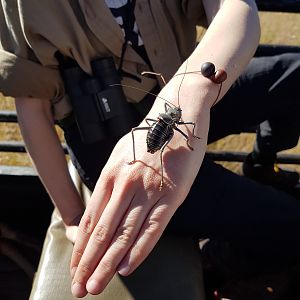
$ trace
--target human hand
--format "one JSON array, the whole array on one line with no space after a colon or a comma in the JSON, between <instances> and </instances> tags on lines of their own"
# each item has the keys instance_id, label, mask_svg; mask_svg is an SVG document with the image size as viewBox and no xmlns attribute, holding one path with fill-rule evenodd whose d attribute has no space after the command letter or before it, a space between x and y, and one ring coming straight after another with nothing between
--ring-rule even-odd
<instances>
[{"instance_id":1,"label":"human hand","mask_svg":"<svg viewBox=\"0 0 300 300\"><path fill-rule=\"evenodd\" d=\"M70 242L74 244L75 243L78 230L78 224L77 226L73 225L74 226L65 226L65 233L67 238Z\"/></svg>"},{"instance_id":2,"label":"human hand","mask_svg":"<svg viewBox=\"0 0 300 300\"><path fill-rule=\"evenodd\" d=\"M65 232L66 236L69 241L74 244L75 243L78 230L78 227L83 214L84 213L81 213L75 217L67 226L67 224L63 224L65 225Z\"/></svg>"},{"instance_id":3,"label":"human hand","mask_svg":"<svg viewBox=\"0 0 300 300\"><path fill-rule=\"evenodd\" d=\"M160 172L160 151L152 154L146 152L146 136L147 130L137 132L135 136L136 160L133 164L127 164L133 159L131 134L127 134L118 142L101 174L91 198L81 221L71 260L72 292L75 297L84 297L88 292L92 294L100 294L117 271L122 275L128 275L134 271L149 254L157 242L174 213L184 200L188 193L199 169L205 152L206 140L205 135L202 140L193 140L190 129L189 132L190 141L195 151L190 150L181 135L176 133L164 153L163 157L164 179L164 185L161 192L159 188L161 179ZM159 113L164 111L164 105L155 105L148 116L155 118ZM204 118L206 131L208 126L207 118ZM145 122L140 126L146 126Z\"/></svg>"}]
</instances>

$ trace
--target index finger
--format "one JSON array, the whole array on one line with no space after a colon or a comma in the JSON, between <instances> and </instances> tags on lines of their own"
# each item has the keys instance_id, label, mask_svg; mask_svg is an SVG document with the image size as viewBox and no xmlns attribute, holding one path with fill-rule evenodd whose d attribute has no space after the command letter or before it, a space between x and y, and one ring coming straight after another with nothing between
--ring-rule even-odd
<instances>
[{"instance_id":1,"label":"index finger","mask_svg":"<svg viewBox=\"0 0 300 300\"><path fill-rule=\"evenodd\" d=\"M109 200L112 192L112 183L105 184L104 180L98 180L97 184L82 218L79 225L77 235L72 254L70 265L70 271L72 279L83 254L85 248L93 231ZM97 209L92 209L89 207L97 207Z\"/></svg>"}]
</instances>

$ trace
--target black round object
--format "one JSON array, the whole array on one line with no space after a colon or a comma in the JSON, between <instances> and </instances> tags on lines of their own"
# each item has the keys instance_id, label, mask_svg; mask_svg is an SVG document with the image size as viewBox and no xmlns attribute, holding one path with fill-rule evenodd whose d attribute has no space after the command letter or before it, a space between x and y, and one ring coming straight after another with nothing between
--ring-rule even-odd
<instances>
[{"instance_id":1,"label":"black round object","mask_svg":"<svg viewBox=\"0 0 300 300\"><path fill-rule=\"evenodd\" d=\"M203 76L208 78L214 75L215 71L215 67L213 63L209 62L206 62L202 64L201 69L201 73Z\"/></svg>"}]
</instances>

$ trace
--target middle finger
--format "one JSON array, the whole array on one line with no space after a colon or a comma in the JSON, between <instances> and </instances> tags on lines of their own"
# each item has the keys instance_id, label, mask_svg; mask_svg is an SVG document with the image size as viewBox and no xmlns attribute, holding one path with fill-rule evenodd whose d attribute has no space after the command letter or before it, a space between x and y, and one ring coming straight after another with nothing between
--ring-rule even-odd
<instances>
[{"instance_id":1,"label":"middle finger","mask_svg":"<svg viewBox=\"0 0 300 300\"><path fill-rule=\"evenodd\" d=\"M88 282L86 288L89 293L94 294L98 294L102 292L115 273L119 264L126 255L128 251L134 242L140 231L140 229L149 212L158 200L148 199L146 193L144 193L134 197L128 209L120 223L116 229L111 243L105 252Z\"/></svg>"}]
</instances>

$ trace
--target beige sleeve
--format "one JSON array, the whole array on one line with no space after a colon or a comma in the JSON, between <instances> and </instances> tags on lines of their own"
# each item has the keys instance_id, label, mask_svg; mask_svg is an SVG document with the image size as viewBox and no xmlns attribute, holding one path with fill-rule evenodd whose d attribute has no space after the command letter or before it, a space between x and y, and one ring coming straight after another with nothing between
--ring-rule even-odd
<instances>
[{"instance_id":1,"label":"beige sleeve","mask_svg":"<svg viewBox=\"0 0 300 300\"><path fill-rule=\"evenodd\" d=\"M1 2L0 7L0 92L7 96L18 97L32 97L46 99L60 98L63 94L63 84L57 67L53 66L43 66L36 57L29 44L23 31L23 23L21 10L18 6L17 1L9 1L7 2Z\"/></svg>"}]
</instances>

